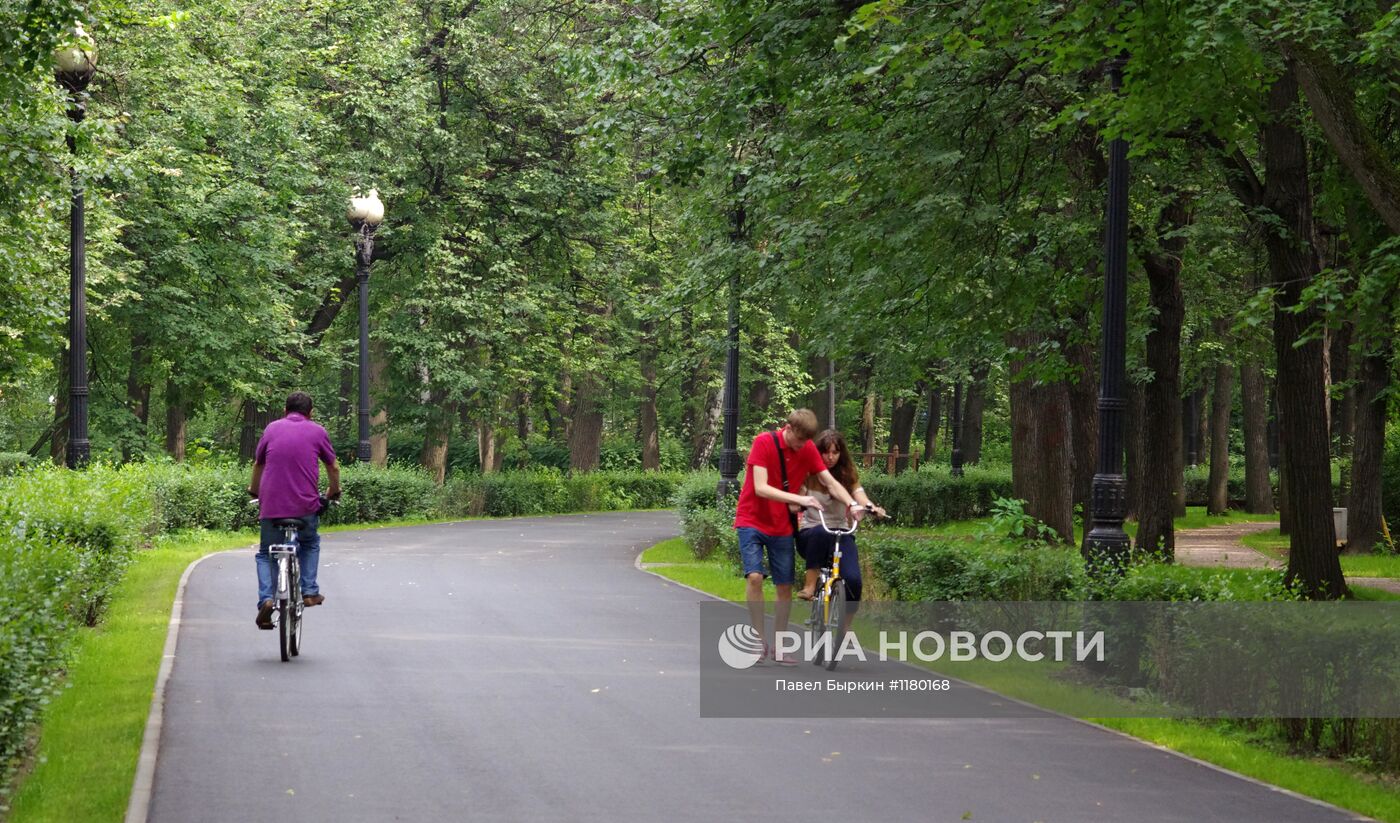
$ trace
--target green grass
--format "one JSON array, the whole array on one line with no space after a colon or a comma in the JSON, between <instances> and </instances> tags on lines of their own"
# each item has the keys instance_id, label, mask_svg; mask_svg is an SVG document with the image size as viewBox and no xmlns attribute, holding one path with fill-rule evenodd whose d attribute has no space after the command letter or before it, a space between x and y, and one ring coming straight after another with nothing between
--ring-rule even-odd
<instances>
[{"instance_id":1,"label":"green grass","mask_svg":"<svg viewBox=\"0 0 1400 823\"><path fill-rule=\"evenodd\" d=\"M163 540L153 549L139 552L117 591L103 624L80 634L65 688L52 702L44 719L32 772L23 780L11 806L10 823L85 821L120 821L125 814L178 582L185 568L193 561L212 552L246 546L257 537L252 533L206 533Z\"/></svg>"},{"instance_id":2,"label":"green grass","mask_svg":"<svg viewBox=\"0 0 1400 823\"><path fill-rule=\"evenodd\" d=\"M1343 554L1340 557L1344 574L1349 577L1372 577L1395 578L1400 577L1400 554L1372 554L1355 555ZM1279 529L1271 529L1245 536L1242 541L1245 545L1267 555L1282 560L1287 560L1289 542L1289 538L1281 534Z\"/></svg>"},{"instance_id":3,"label":"green grass","mask_svg":"<svg viewBox=\"0 0 1400 823\"><path fill-rule=\"evenodd\" d=\"M1400 780L1379 778L1352 764L1315 757L1291 756L1272 738L1221 722L1144 718L1091 718L1087 721L1257 779L1389 823L1400 823ZM1116 699L1100 691L1054 679L1048 671L1030 672L980 661L951 667L943 660L937 671L964 679L1003 694L1057 710L1080 714L1082 709ZM651 569L654 573L731 601L743 600L743 585L722 560L694 560L677 537L644 552L641 561L673 563ZM890 529L891 533L974 537L986 520L928 529ZM1372 589L1356 589L1359 599L1400 599L1396 595Z\"/></svg>"}]
</instances>

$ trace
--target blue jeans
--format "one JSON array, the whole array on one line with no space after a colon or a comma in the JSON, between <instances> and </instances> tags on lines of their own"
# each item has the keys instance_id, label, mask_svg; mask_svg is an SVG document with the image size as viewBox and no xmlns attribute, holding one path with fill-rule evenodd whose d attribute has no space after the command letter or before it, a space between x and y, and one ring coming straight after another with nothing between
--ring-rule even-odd
<instances>
[{"instance_id":1,"label":"blue jeans","mask_svg":"<svg viewBox=\"0 0 1400 823\"><path fill-rule=\"evenodd\" d=\"M319 518L315 513L301 516L306 525L297 531L298 559L300 567L301 587L304 596L320 592L317 582L317 567L319 559L320 539L318 531ZM258 605L275 597L276 581L276 567L268 551L268 545L283 543L282 529L274 527L272 519L261 519L260 549L255 556L259 588Z\"/></svg>"},{"instance_id":2,"label":"blue jeans","mask_svg":"<svg viewBox=\"0 0 1400 823\"><path fill-rule=\"evenodd\" d=\"M764 564L764 550L767 550L768 567L775 585L791 585L794 581L794 545L792 536L775 536L766 534L753 527L739 527L737 531L741 559L743 567L743 576L758 572L768 577Z\"/></svg>"}]
</instances>

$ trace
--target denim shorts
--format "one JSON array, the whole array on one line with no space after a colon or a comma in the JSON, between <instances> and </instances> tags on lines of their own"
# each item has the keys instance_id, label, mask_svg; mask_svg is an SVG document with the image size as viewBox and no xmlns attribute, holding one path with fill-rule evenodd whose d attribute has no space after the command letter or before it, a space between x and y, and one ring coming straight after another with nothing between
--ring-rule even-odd
<instances>
[{"instance_id":1,"label":"denim shorts","mask_svg":"<svg viewBox=\"0 0 1400 823\"><path fill-rule=\"evenodd\" d=\"M771 536L751 527L739 527L737 532L744 577L755 572L769 576L764 563L764 550L767 550L767 566L776 585L791 585L794 581L794 542L792 536Z\"/></svg>"}]
</instances>

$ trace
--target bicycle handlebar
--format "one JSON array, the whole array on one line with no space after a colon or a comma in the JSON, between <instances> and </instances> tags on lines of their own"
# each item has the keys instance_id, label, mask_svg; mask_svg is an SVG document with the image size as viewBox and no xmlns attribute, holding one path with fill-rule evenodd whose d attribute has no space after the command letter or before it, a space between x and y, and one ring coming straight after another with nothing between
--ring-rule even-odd
<instances>
[{"instance_id":1,"label":"bicycle handlebar","mask_svg":"<svg viewBox=\"0 0 1400 823\"><path fill-rule=\"evenodd\" d=\"M823 530L832 535L840 537L852 534L856 531L859 521L852 517L850 528L845 530L833 529L827 525L824 515L824 509L821 507L807 507L817 512L819 516L820 524ZM856 508L873 513L874 509L868 506L856 506Z\"/></svg>"}]
</instances>

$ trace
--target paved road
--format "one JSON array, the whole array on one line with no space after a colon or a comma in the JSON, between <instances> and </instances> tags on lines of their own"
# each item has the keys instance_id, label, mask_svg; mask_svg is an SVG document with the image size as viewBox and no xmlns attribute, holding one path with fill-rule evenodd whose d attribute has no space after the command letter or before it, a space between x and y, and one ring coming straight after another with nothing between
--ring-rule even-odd
<instances>
[{"instance_id":1,"label":"paved road","mask_svg":"<svg viewBox=\"0 0 1400 823\"><path fill-rule=\"evenodd\" d=\"M697 594L633 569L637 550L677 531L672 514L646 513L494 521L326 535L322 579L327 605L308 612L304 656L289 665L278 661L275 636L253 628L255 581L251 552L208 559L194 571L186 591L183 626L171 680L149 820L165 823L284 821L782 820L1035 821L1264 821L1320 823L1358 819L1065 718L958 720L735 720L698 717Z\"/></svg>"}]
</instances>

